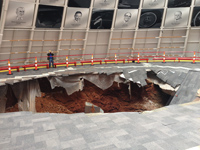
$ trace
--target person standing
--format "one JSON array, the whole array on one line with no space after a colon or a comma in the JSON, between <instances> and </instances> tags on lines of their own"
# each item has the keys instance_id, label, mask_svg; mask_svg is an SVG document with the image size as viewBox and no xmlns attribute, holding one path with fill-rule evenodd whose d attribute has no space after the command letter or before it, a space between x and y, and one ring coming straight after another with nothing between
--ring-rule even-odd
<instances>
[{"instance_id":1,"label":"person standing","mask_svg":"<svg viewBox=\"0 0 200 150\"><path fill-rule=\"evenodd\" d=\"M49 60L49 68L51 68L51 64L53 68L54 66L54 60L53 62L54 56L53 58L54 55L51 51L50 49L49 52L47 55L47 57L48 55L47 60Z\"/></svg>"}]
</instances>

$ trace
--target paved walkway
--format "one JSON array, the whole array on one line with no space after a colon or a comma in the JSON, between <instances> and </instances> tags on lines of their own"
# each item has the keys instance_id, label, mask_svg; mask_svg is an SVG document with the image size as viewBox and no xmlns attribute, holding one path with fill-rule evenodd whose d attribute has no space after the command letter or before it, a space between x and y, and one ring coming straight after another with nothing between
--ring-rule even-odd
<instances>
[{"instance_id":1,"label":"paved walkway","mask_svg":"<svg viewBox=\"0 0 200 150\"><path fill-rule=\"evenodd\" d=\"M129 150L194 150L200 150L200 102L177 105L173 105L153 111L142 113L130 112L107 114L100 114L86 115L82 113L69 115L67 114L55 114L43 113L33 114L29 112L21 112L0 114L0 149L3 150L114 150L118 149Z\"/></svg>"},{"instance_id":2,"label":"paved walkway","mask_svg":"<svg viewBox=\"0 0 200 150\"><path fill-rule=\"evenodd\" d=\"M170 105L173 104L181 104L193 101L196 98L197 92L200 88L200 72L193 71L189 71L189 72L183 82L182 82L180 87L176 93L176 97L175 95L170 104Z\"/></svg>"}]
</instances>

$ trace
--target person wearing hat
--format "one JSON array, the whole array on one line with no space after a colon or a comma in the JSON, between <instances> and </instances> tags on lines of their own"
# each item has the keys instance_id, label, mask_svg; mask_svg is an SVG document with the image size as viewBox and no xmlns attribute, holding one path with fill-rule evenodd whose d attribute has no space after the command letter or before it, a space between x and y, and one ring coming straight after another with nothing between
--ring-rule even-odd
<instances>
[{"instance_id":1,"label":"person wearing hat","mask_svg":"<svg viewBox=\"0 0 200 150\"><path fill-rule=\"evenodd\" d=\"M49 68L51 68L51 64L53 68L54 66L54 60L53 62L54 56L53 58L54 55L51 51L50 49L49 52L47 55L47 57L48 55L47 60L49 60Z\"/></svg>"}]
</instances>

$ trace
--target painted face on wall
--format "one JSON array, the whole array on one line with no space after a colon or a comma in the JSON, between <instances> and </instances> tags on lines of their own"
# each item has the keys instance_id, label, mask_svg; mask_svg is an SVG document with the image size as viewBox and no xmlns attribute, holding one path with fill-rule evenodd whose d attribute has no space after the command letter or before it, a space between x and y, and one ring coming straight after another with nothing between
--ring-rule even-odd
<instances>
[{"instance_id":1,"label":"painted face on wall","mask_svg":"<svg viewBox=\"0 0 200 150\"><path fill-rule=\"evenodd\" d=\"M180 11L178 11L174 13L174 19L175 21L179 21L182 17L182 12Z\"/></svg>"},{"instance_id":2,"label":"painted face on wall","mask_svg":"<svg viewBox=\"0 0 200 150\"><path fill-rule=\"evenodd\" d=\"M78 11L77 11L74 16L74 20L77 22L79 22L80 21L82 16L82 12Z\"/></svg>"},{"instance_id":3,"label":"painted face on wall","mask_svg":"<svg viewBox=\"0 0 200 150\"><path fill-rule=\"evenodd\" d=\"M18 20L22 20L25 13L25 11L24 7L19 7L16 9L17 19Z\"/></svg>"},{"instance_id":4,"label":"painted face on wall","mask_svg":"<svg viewBox=\"0 0 200 150\"><path fill-rule=\"evenodd\" d=\"M128 12L124 14L124 20L125 22L129 22L129 21L131 18L132 14L129 12Z\"/></svg>"}]
</instances>

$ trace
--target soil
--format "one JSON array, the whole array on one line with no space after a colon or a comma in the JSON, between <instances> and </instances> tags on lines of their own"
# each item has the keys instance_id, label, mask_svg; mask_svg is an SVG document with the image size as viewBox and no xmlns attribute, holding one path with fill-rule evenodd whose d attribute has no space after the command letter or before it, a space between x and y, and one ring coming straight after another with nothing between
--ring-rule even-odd
<instances>
[{"instance_id":1,"label":"soil","mask_svg":"<svg viewBox=\"0 0 200 150\"><path fill-rule=\"evenodd\" d=\"M77 113L84 112L85 106L85 102L89 102L102 108L105 113L122 112L139 112L156 109L164 106L169 98L169 95L164 94L159 88L159 87L151 83L144 87L138 87L138 84L131 83L132 93L131 99L129 95L128 86L124 84L119 84L115 82L109 89L103 90L86 80L84 82L85 86L83 91L76 92L69 96L65 91L65 89L59 87L49 91L49 88L44 88L43 90L44 85L49 85L43 79L41 89L43 91L41 99L40 97L36 97L36 108L37 112L63 113Z\"/></svg>"},{"instance_id":2,"label":"soil","mask_svg":"<svg viewBox=\"0 0 200 150\"><path fill-rule=\"evenodd\" d=\"M93 104L102 108L105 113L124 112L140 112L147 111L159 108L165 106L170 96L162 92L160 88L152 83L147 81L148 85L141 87L134 83L131 83L131 90L132 88L131 98L129 94L128 85L123 84L119 84L115 82L113 84L109 89L103 90L99 88L90 82L86 80L84 82L85 85L83 91L76 92L71 95L67 95L67 94L64 88L58 87L52 90L49 82L46 78L39 79L40 86L42 93L42 97L36 97L36 112L63 113L68 113L68 114L84 112L85 108L85 102L89 102ZM6 112L17 111L17 103L14 106L6 110Z\"/></svg>"},{"instance_id":3,"label":"soil","mask_svg":"<svg viewBox=\"0 0 200 150\"><path fill-rule=\"evenodd\" d=\"M18 112L19 111L18 106L18 104L14 104L16 105L6 108L6 113L9 112Z\"/></svg>"},{"instance_id":4,"label":"soil","mask_svg":"<svg viewBox=\"0 0 200 150\"><path fill-rule=\"evenodd\" d=\"M6 107L6 112L15 112L19 111L18 107L18 103L17 105L18 102L17 99L14 94L11 87L9 85L8 88L6 96L7 100Z\"/></svg>"}]
</instances>

